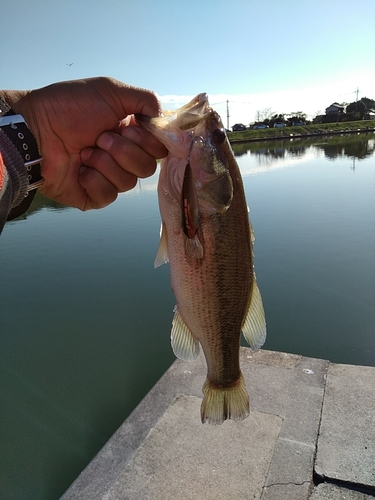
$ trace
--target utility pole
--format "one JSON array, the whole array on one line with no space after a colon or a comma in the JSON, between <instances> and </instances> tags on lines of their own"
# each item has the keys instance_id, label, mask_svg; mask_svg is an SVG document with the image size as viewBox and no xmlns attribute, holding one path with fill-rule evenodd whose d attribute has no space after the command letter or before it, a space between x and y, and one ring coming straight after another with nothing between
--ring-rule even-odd
<instances>
[{"instance_id":1,"label":"utility pole","mask_svg":"<svg viewBox=\"0 0 375 500\"><path fill-rule=\"evenodd\" d=\"M229 131L229 116L230 118L229 109L229 100L226 101L227 107L227 128Z\"/></svg>"},{"instance_id":2,"label":"utility pole","mask_svg":"<svg viewBox=\"0 0 375 500\"><path fill-rule=\"evenodd\" d=\"M358 103L357 105L358 101L358 95L360 91L359 92L358 86L356 90L354 93L356 93L356 112L358 112Z\"/></svg>"}]
</instances>

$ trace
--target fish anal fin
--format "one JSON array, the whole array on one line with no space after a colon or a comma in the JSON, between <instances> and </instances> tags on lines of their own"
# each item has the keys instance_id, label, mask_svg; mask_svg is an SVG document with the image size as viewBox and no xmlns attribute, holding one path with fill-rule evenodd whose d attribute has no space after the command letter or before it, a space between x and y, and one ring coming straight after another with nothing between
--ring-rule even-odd
<instances>
[{"instance_id":1,"label":"fish anal fin","mask_svg":"<svg viewBox=\"0 0 375 500\"><path fill-rule=\"evenodd\" d=\"M171 343L174 354L180 359L187 361L194 361L199 353L199 342L193 335L183 320L176 305L174 312L175 312L174 317L172 322L171 339Z\"/></svg>"},{"instance_id":2,"label":"fish anal fin","mask_svg":"<svg viewBox=\"0 0 375 500\"><path fill-rule=\"evenodd\" d=\"M160 239L158 251L154 262L154 267L156 268L164 264L169 262L168 251L168 241L167 232L164 223L162 223L160 233Z\"/></svg>"},{"instance_id":3,"label":"fish anal fin","mask_svg":"<svg viewBox=\"0 0 375 500\"><path fill-rule=\"evenodd\" d=\"M266 324L265 317L261 295L254 274L254 280L251 299L245 320L243 324L242 331L245 339L252 349L259 349L265 341L266 337Z\"/></svg>"},{"instance_id":4,"label":"fish anal fin","mask_svg":"<svg viewBox=\"0 0 375 500\"><path fill-rule=\"evenodd\" d=\"M201 417L202 423L206 423L214 425L220 425L227 419L238 421L245 419L250 414L249 405L249 397L246 388L245 382L241 371L237 382L228 388L219 388L207 378L203 386L204 398L201 407Z\"/></svg>"}]
</instances>

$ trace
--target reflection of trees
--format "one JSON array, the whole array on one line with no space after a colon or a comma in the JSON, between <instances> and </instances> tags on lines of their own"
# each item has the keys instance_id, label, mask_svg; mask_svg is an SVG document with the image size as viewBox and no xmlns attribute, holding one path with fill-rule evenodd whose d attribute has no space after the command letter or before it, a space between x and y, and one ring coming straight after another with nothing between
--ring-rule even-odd
<instances>
[{"instance_id":1,"label":"reflection of trees","mask_svg":"<svg viewBox=\"0 0 375 500\"><path fill-rule=\"evenodd\" d=\"M236 157L240 157L241 156L246 155L249 149L249 143L235 143L237 144L232 144L231 146Z\"/></svg>"},{"instance_id":2,"label":"reflection of trees","mask_svg":"<svg viewBox=\"0 0 375 500\"><path fill-rule=\"evenodd\" d=\"M354 157L359 159L363 159L369 157L374 153L375 145L374 141L366 140L368 141L362 141L358 143L350 143L344 146L344 156Z\"/></svg>"},{"instance_id":3,"label":"reflection of trees","mask_svg":"<svg viewBox=\"0 0 375 500\"><path fill-rule=\"evenodd\" d=\"M325 156L329 159L333 160L340 157L346 157L359 159L363 159L369 157L374 153L375 147L375 138L373 134L365 135L350 136L341 136L335 137L323 144L314 144L315 147L324 151Z\"/></svg>"},{"instance_id":4,"label":"reflection of trees","mask_svg":"<svg viewBox=\"0 0 375 500\"><path fill-rule=\"evenodd\" d=\"M287 156L297 158L301 158L306 154L308 149L312 147L323 151L326 157L333 160L339 157L347 157L359 159L364 159L374 154L375 148L375 134L361 134L356 135L337 135L324 138L325 143L319 143L319 139L315 137L292 139L286 139L271 141L256 141L232 145L235 155L240 156L247 154L253 155L257 157L259 164L271 164L273 159L281 159Z\"/></svg>"},{"instance_id":5,"label":"reflection of trees","mask_svg":"<svg viewBox=\"0 0 375 500\"><path fill-rule=\"evenodd\" d=\"M284 159L288 156L301 157L306 154L307 148L298 141L288 140L276 141L268 141L255 143L250 146L249 154L256 155L259 165L271 165L274 160Z\"/></svg>"},{"instance_id":6,"label":"reflection of trees","mask_svg":"<svg viewBox=\"0 0 375 500\"><path fill-rule=\"evenodd\" d=\"M45 197L41 193L37 192L28 210L21 216L13 220L25 219L32 214L37 212L42 209L48 207L48 208L61 211L62 210L68 208L64 205Z\"/></svg>"}]
</instances>

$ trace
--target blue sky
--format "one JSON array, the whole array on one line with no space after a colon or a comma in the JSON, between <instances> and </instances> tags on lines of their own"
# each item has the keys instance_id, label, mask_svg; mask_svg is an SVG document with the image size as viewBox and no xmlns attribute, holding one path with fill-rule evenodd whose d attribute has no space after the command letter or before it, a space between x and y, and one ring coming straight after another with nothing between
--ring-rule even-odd
<instances>
[{"instance_id":1,"label":"blue sky","mask_svg":"<svg viewBox=\"0 0 375 500\"><path fill-rule=\"evenodd\" d=\"M375 0L317 0L306 2L299 0L138 0L90 0L3 0L0 19L1 53L0 88L37 88L57 81L101 75L111 76L131 84L157 91L165 108L175 108L197 93L206 92L226 123L226 100L229 99L230 126L239 121L248 123L254 120L256 111L269 107L275 112L303 111L312 116L334 102L349 102L355 100L355 89L360 88L359 97L375 98Z\"/></svg>"}]
</instances>

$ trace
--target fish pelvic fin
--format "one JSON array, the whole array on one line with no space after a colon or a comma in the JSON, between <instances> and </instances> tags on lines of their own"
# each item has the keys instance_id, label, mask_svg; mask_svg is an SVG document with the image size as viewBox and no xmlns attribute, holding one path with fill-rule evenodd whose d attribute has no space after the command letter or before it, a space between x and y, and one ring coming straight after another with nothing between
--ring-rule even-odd
<instances>
[{"instance_id":1,"label":"fish pelvic fin","mask_svg":"<svg viewBox=\"0 0 375 500\"><path fill-rule=\"evenodd\" d=\"M174 354L180 359L187 361L194 361L199 353L199 342L193 335L188 327L183 320L176 305L174 312L174 317L172 322L171 339L171 344Z\"/></svg>"},{"instance_id":2,"label":"fish pelvic fin","mask_svg":"<svg viewBox=\"0 0 375 500\"><path fill-rule=\"evenodd\" d=\"M224 388L220 388L207 378L202 389L204 394L204 398L201 407L201 417L202 423L206 423L214 425L220 425L227 419L238 421L242 420L249 416L250 411L249 406L249 397L246 388L245 382L241 371L240 375L236 383L230 387Z\"/></svg>"},{"instance_id":3,"label":"fish pelvic fin","mask_svg":"<svg viewBox=\"0 0 375 500\"><path fill-rule=\"evenodd\" d=\"M266 337L266 324L265 317L261 295L254 275L254 280L251 299L246 317L242 328L242 332L245 339L252 349L259 349L265 341Z\"/></svg>"},{"instance_id":4,"label":"fish pelvic fin","mask_svg":"<svg viewBox=\"0 0 375 500\"><path fill-rule=\"evenodd\" d=\"M161 224L160 235L160 241L158 250L154 263L154 268L156 268L164 264L169 262L168 251L168 241L166 228L164 224L164 223Z\"/></svg>"}]
</instances>

